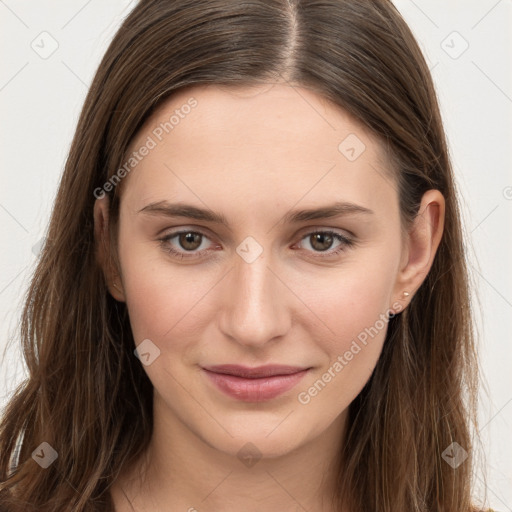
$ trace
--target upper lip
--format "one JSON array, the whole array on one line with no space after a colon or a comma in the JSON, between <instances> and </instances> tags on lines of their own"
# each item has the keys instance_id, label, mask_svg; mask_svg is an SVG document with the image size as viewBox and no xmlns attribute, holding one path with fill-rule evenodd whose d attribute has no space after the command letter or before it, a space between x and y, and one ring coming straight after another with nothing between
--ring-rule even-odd
<instances>
[{"instance_id":1,"label":"upper lip","mask_svg":"<svg viewBox=\"0 0 512 512\"><path fill-rule=\"evenodd\" d=\"M284 375L288 375L300 372L309 369L309 368L284 365L268 365L256 367L248 367L230 364L205 366L204 369L212 372L231 375L246 378L257 378Z\"/></svg>"}]
</instances>

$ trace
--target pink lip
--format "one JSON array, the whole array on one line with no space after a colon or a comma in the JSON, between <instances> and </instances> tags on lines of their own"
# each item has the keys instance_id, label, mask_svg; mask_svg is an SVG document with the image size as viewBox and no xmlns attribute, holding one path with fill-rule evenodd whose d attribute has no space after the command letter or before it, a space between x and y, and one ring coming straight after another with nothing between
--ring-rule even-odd
<instances>
[{"instance_id":1,"label":"pink lip","mask_svg":"<svg viewBox=\"0 0 512 512\"><path fill-rule=\"evenodd\" d=\"M278 365L270 365L252 368L235 365L219 365L215 366L203 367L204 372L215 385L219 389L228 395L239 400L251 402L259 402L269 400L278 396L294 387L306 374L309 368Z\"/></svg>"}]
</instances>

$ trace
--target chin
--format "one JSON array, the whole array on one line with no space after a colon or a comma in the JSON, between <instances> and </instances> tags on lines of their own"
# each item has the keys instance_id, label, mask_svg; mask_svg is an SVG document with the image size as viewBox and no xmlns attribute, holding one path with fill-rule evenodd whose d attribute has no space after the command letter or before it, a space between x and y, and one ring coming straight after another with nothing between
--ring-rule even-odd
<instances>
[{"instance_id":1,"label":"chin","mask_svg":"<svg viewBox=\"0 0 512 512\"><path fill-rule=\"evenodd\" d=\"M251 450L251 444L266 458L273 458L283 456L297 448L308 440L305 437L307 426L303 423L300 425L294 425L290 418L295 415L288 410L284 413L279 415L273 415L269 418L263 418L259 419L255 416L249 416L231 425L226 427L233 436L226 435L219 439L220 442L218 448L223 451L228 452L232 455L237 455L242 448L247 445L247 450Z\"/></svg>"}]
</instances>

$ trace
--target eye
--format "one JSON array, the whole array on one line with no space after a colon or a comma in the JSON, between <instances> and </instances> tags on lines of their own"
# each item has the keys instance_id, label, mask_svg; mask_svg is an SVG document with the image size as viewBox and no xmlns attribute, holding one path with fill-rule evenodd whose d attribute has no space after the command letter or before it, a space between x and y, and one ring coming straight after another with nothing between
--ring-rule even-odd
<instances>
[{"instance_id":1,"label":"eye","mask_svg":"<svg viewBox=\"0 0 512 512\"><path fill-rule=\"evenodd\" d=\"M354 245L354 241L339 233L329 230L320 230L309 233L300 240L306 240L314 253L317 253L313 256L315 257L325 258L335 256L350 247ZM329 250L336 240L339 244L335 249Z\"/></svg>"},{"instance_id":2,"label":"eye","mask_svg":"<svg viewBox=\"0 0 512 512\"><path fill-rule=\"evenodd\" d=\"M205 248L204 241L208 239L207 235L199 231L190 230L183 230L167 235L159 240L163 249L174 257L181 259L194 258L202 257L203 253L213 249ZM315 258L329 258L337 255L348 248L354 245L354 241L339 233L329 230L318 230L306 234L300 241L306 240L311 248L308 252L313 252ZM338 246L332 250L331 247L337 240ZM172 241L176 239L174 243Z\"/></svg>"},{"instance_id":3,"label":"eye","mask_svg":"<svg viewBox=\"0 0 512 512\"><path fill-rule=\"evenodd\" d=\"M203 245L203 241L207 238L205 234L197 231L189 230L184 230L167 235L163 239L159 239L164 250L170 253L174 256L181 259L198 257L200 253L205 252L204 246L202 251L196 251ZM171 240L175 239L177 237L177 243L184 251L177 249L171 245Z\"/></svg>"}]
</instances>

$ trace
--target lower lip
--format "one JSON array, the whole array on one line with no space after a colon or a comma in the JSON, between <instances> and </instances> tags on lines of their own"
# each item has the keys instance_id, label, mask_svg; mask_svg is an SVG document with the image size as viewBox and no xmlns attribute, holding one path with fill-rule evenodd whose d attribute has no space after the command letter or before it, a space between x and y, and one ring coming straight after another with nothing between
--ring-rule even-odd
<instances>
[{"instance_id":1,"label":"lower lip","mask_svg":"<svg viewBox=\"0 0 512 512\"><path fill-rule=\"evenodd\" d=\"M309 370L305 370L289 375L280 375L271 377L253 378L252 379L217 373L203 369L204 372L217 388L226 394L238 400L249 402L260 402L269 400L274 398L293 388L305 375Z\"/></svg>"}]
</instances>

